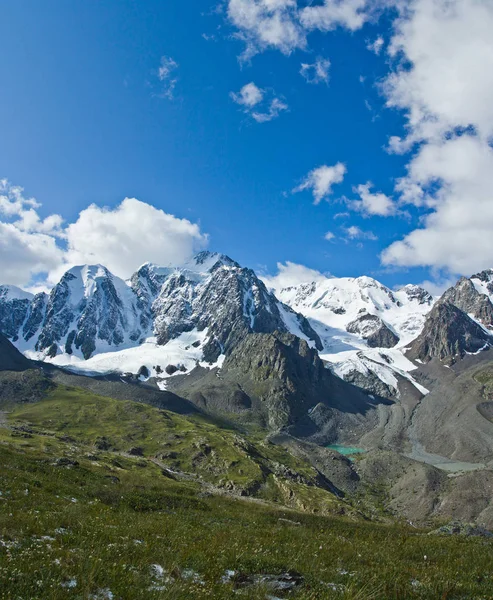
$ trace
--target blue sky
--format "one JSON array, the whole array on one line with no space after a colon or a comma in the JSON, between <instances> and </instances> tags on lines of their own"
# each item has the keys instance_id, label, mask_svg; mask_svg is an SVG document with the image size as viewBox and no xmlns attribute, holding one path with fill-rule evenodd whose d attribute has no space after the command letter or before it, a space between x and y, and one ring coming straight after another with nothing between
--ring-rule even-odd
<instances>
[{"instance_id":1,"label":"blue sky","mask_svg":"<svg viewBox=\"0 0 493 600\"><path fill-rule=\"evenodd\" d=\"M394 188L412 167L419 171L412 181L428 194L430 182L439 181L438 188L450 190L445 174L422 174L423 152L441 151L453 127L473 125L472 144L479 140L478 127L490 128L489 114L466 114L442 115L427 89L399 96L400 107L389 107L398 97L381 87L393 72L403 80L420 66L406 64L414 50L412 31L407 32L398 56L389 54L388 45L406 18L410 25L420 9L432 27L442 27L417 0L415 15L402 12L398 5L374 15L375 3L353 0L364 21L358 26L342 21L327 32L319 25L307 32L305 49L260 43L255 26L247 30L235 16L229 3L146 0L44 0L4 0L0 6L0 78L4 87L0 99L0 176L9 179L9 185L24 187L24 197L34 196L41 205L36 208L40 218L60 214L65 224L75 223L89 204L116 209L125 197L134 198L197 225L209 238L197 245L226 253L243 264L273 274L277 263L289 261L338 276L373 275L390 286L453 275L477 266L462 255L449 263L447 248L430 261L413 248L398 248L382 266L380 253L415 230L430 229L428 245L434 247L432 226L425 227L422 220L448 202L448 198L404 201ZM310 190L292 193L314 168L344 163L345 176L317 206ZM263 92L267 110L273 97L289 107L267 122L257 122L249 111L231 97L252 81ZM440 141L409 128L408 113L427 101L426 111L445 122ZM361 199L354 187L369 182L391 202L390 216L380 216L351 202ZM300 75L301 63L314 64L318 57L330 60L327 82L309 83ZM401 155L386 151L390 136L416 136L415 145ZM291 0L278 0L284 25L294 14ZM158 76L163 57L176 63L169 77ZM367 46L380 36L385 42L378 55ZM493 250L476 263L478 268L493 264ZM249 60L240 60L246 46L245 37L255 53ZM56 242L60 248L72 243L66 235L58 235ZM240 0L255 7L269 0ZM267 6L262 16L269 19L276 13ZM489 158L490 144L477 149ZM39 266L29 272L34 278L44 271ZM173 79L177 79L171 94L165 93ZM429 55L437 49L424 46L421 50ZM481 27L479 13L471 25ZM335 237L329 241L323 238L328 231ZM479 3L490 18L487 3ZM449 243L454 243L452 226Z\"/></svg>"}]
</instances>

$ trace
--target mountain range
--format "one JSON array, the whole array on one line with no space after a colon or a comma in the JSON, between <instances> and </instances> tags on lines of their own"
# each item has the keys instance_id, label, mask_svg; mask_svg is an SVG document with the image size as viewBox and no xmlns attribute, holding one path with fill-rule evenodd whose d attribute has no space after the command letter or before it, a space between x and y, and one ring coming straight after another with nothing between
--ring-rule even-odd
<instances>
[{"instance_id":1,"label":"mountain range","mask_svg":"<svg viewBox=\"0 0 493 600\"><path fill-rule=\"evenodd\" d=\"M8 284L0 287L0 371L14 373L0 378L1 401L31 402L43 397L52 386L74 386L105 397L148 404L180 414L207 415L242 431L263 431L269 441L312 463L339 489L349 493L378 481L391 487L390 505L399 514L418 520L441 515L465 517L493 525L493 504L487 487L493 483L493 363L490 347L493 343L493 269L460 280L438 299L414 284L392 291L371 277L347 278L319 277L314 281L287 288L271 289L268 282L224 255L202 252L180 267L145 264L126 282L101 265L72 267L49 292L33 295ZM356 472L348 461L335 463L324 454L327 446L367 451ZM419 486L419 502L412 493Z\"/></svg>"},{"instance_id":2,"label":"mountain range","mask_svg":"<svg viewBox=\"0 0 493 600\"><path fill-rule=\"evenodd\" d=\"M272 290L251 270L244 268L225 255L203 252L181 267L161 267L146 263L126 282L101 265L75 267L66 272L50 292L34 295L9 285L0 285L0 330L28 357L49 362L85 373L130 373L145 378L153 377L163 389L170 377L193 370L198 365L210 368L218 367L250 334L291 334L307 342L335 374L361 387L391 399L399 394L399 378L406 378L421 391L426 392L410 373L416 368L416 361L425 363L435 357L448 361L488 347L493 319L493 271L484 271L470 278L462 278L440 298L434 298L422 288L410 284L394 292L371 277L347 278L319 278L313 282Z\"/></svg>"},{"instance_id":3,"label":"mountain range","mask_svg":"<svg viewBox=\"0 0 493 600\"><path fill-rule=\"evenodd\" d=\"M49 293L31 294L13 286L0 285L0 330L27 358L48 363L75 374L113 379L171 393L213 413L234 416L241 421L258 423L273 431L288 430L318 443L355 443L368 447L380 447L414 455L420 445L452 460L439 443L442 428L451 426L435 418L433 427L421 420L438 384L467 365L487 361L493 338L493 269L460 280L437 299L415 284L393 291L370 277L346 278L317 277L317 281L271 290L261 278L225 255L202 252L180 267L145 264L125 282L100 264L70 268ZM479 451L476 441L477 428L488 425L482 416L456 452L458 460L484 462L493 443L487 442Z\"/></svg>"}]
</instances>

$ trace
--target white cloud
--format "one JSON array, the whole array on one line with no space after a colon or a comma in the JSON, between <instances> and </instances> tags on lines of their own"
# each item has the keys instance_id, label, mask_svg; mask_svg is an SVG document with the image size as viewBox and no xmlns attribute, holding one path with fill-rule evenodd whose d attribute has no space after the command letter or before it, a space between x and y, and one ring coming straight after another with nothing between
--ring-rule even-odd
<instances>
[{"instance_id":1,"label":"white cloud","mask_svg":"<svg viewBox=\"0 0 493 600\"><path fill-rule=\"evenodd\" d=\"M285 264L281 263L277 263L278 273L274 276L265 276L261 278L267 286L269 288L279 291L285 288L299 285L304 283L308 283L325 280L327 276L318 271L302 265L287 261Z\"/></svg>"},{"instance_id":2,"label":"white cloud","mask_svg":"<svg viewBox=\"0 0 493 600\"><path fill-rule=\"evenodd\" d=\"M394 136L389 140L393 151L405 152L419 144L409 163L407 176L397 182L396 189L402 203L410 203L427 210L421 226L387 248L382 255L382 263L405 266L429 266L460 274L469 274L475 270L493 265L493 150L490 144L493 132L493 3L485 0L414 0L402 13L396 24L389 51L393 57L402 61L402 66L388 76L383 87L388 106L405 110L408 131L404 140Z\"/></svg>"},{"instance_id":3,"label":"white cloud","mask_svg":"<svg viewBox=\"0 0 493 600\"><path fill-rule=\"evenodd\" d=\"M324 235L324 239L327 241L331 241L335 239L336 237L334 233L330 231L329 231Z\"/></svg>"},{"instance_id":4,"label":"white cloud","mask_svg":"<svg viewBox=\"0 0 493 600\"><path fill-rule=\"evenodd\" d=\"M175 75L175 73L179 66L177 62L173 58L166 56L162 56L160 66L158 70L158 77L163 86L161 94L164 97L170 100L174 98L174 92L178 81Z\"/></svg>"},{"instance_id":5,"label":"white cloud","mask_svg":"<svg viewBox=\"0 0 493 600\"><path fill-rule=\"evenodd\" d=\"M55 283L65 270L77 264L102 263L114 273L122 277L128 277L144 262L149 261L163 265L178 265L190 258L193 253L207 246L208 237L201 232L199 226L185 219L180 219L150 205L135 199L126 199L114 209L102 208L93 204L81 212L76 221L63 228L60 215L51 215L42 221L36 211L42 206L32 198L24 198L22 188L12 186L5 180L0 180L0 264L1 282L24 286L30 285L34 278L47 277L49 282Z\"/></svg>"},{"instance_id":6,"label":"white cloud","mask_svg":"<svg viewBox=\"0 0 493 600\"><path fill-rule=\"evenodd\" d=\"M43 220L38 215L37 210L41 205L33 198L24 198L24 191L22 187L11 185L7 179L2 179L0 182L0 215L10 220L16 219L14 222L15 227L22 231L34 233L35 232L56 235L61 235L61 226L63 221L60 215L52 215Z\"/></svg>"},{"instance_id":7,"label":"white cloud","mask_svg":"<svg viewBox=\"0 0 493 600\"><path fill-rule=\"evenodd\" d=\"M365 239L375 241L378 239L376 235L370 231L365 231L361 230L358 226L351 226L346 228L343 228L348 238L352 240L361 239Z\"/></svg>"},{"instance_id":8,"label":"white cloud","mask_svg":"<svg viewBox=\"0 0 493 600\"><path fill-rule=\"evenodd\" d=\"M12 223L0 222L0 264L1 282L21 286L28 285L34 276L56 269L61 263L63 259L63 252L58 246L56 240L53 236L40 233L31 233L21 230Z\"/></svg>"},{"instance_id":9,"label":"white cloud","mask_svg":"<svg viewBox=\"0 0 493 600\"><path fill-rule=\"evenodd\" d=\"M227 0L227 18L237 31L236 37L245 42L245 50L242 56L242 60L248 60L257 53L269 49L276 49L287 55L298 49L307 49L307 33L314 30L328 31L341 27L354 31L361 28L368 19L367 0L325 0L322 5L299 7L297 0Z\"/></svg>"},{"instance_id":10,"label":"white cloud","mask_svg":"<svg viewBox=\"0 0 493 600\"><path fill-rule=\"evenodd\" d=\"M318 56L314 64L302 63L300 73L306 80L308 83L313 84L324 83L328 84L329 80L329 70L331 65L330 60Z\"/></svg>"},{"instance_id":11,"label":"white cloud","mask_svg":"<svg viewBox=\"0 0 493 600\"><path fill-rule=\"evenodd\" d=\"M259 88L252 81L251 83L247 84L237 93L231 92L230 96L237 104L251 108L260 103L263 99L264 95L264 91Z\"/></svg>"},{"instance_id":12,"label":"white cloud","mask_svg":"<svg viewBox=\"0 0 493 600\"><path fill-rule=\"evenodd\" d=\"M106 266L115 274L121 277L128 277L142 264L147 261L162 265L180 265L197 250L207 246L208 238L200 232L199 226L185 219L180 219L135 198L127 198L114 209L102 208L93 204L81 212L76 222L67 226L66 233L68 246L64 262L71 264L100 263Z\"/></svg>"},{"instance_id":13,"label":"white cloud","mask_svg":"<svg viewBox=\"0 0 493 600\"><path fill-rule=\"evenodd\" d=\"M323 31L330 31L335 29L340 26L350 30L355 31L361 28L367 19L367 14L365 11L367 4L367 0L325 0L323 5L308 6L301 10L300 16L300 20L304 28L308 30L317 29Z\"/></svg>"},{"instance_id":14,"label":"white cloud","mask_svg":"<svg viewBox=\"0 0 493 600\"><path fill-rule=\"evenodd\" d=\"M374 54L379 55L385 43L385 42L383 38L384 37L378 36L375 40L367 45L368 50L369 50L374 53Z\"/></svg>"},{"instance_id":15,"label":"white cloud","mask_svg":"<svg viewBox=\"0 0 493 600\"><path fill-rule=\"evenodd\" d=\"M228 0L227 16L232 25L238 30L237 37L243 40L246 46L242 59L247 60L255 54L268 48L275 48L286 54L290 54L293 50L306 47L305 33L298 21L297 0Z\"/></svg>"},{"instance_id":16,"label":"white cloud","mask_svg":"<svg viewBox=\"0 0 493 600\"><path fill-rule=\"evenodd\" d=\"M372 182L366 182L368 183L359 185L353 190L360 196L359 200L350 202L350 206L355 210L359 211L368 216L379 216L388 217L396 214L396 207L391 198L381 192L373 193L369 190L372 186Z\"/></svg>"},{"instance_id":17,"label":"white cloud","mask_svg":"<svg viewBox=\"0 0 493 600\"><path fill-rule=\"evenodd\" d=\"M457 283L457 277L442 278L438 273L437 277L434 281L426 280L419 284L419 286L426 290L433 296L438 297L442 296L445 291Z\"/></svg>"},{"instance_id":18,"label":"white cloud","mask_svg":"<svg viewBox=\"0 0 493 600\"><path fill-rule=\"evenodd\" d=\"M0 272L5 283L20 285L27 283L35 276L56 267L62 259L62 252L57 244L57 239L61 234L60 227L63 221L59 215L53 215L42 220L37 212L41 205L33 198L25 198L23 188L11 185L6 179L1 179L0 184Z\"/></svg>"},{"instance_id":19,"label":"white cloud","mask_svg":"<svg viewBox=\"0 0 493 600\"><path fill-rule=\"evenodd\" d=\"M256 122L261 123L270 121L278 117L280 113L288 110L289 108L287 104L278 98L274 98L270 103L267 112L259 112L255 111L250 114Z\"/></svg>"},{"instance_id":20,"label":"white cloud","mask_svg":"<svg viewBox=\"0 0 493 600\"><path fill-rule=\"evenodd\" d=\"M482 137L490 137L493 130L493 103L484 101L493 95L493 5L488 0L415 0L395 25L395 34L391 40L389 53L395 57L403 56L411 65L411 69L404 65L387 77L384 86L389 106L401 108L407 112L409 133L413 140L439 139L447 132L459 127L474 126Z\"/></svg>"},{"instance_id":21,"label":"white cloud","mask_svg":"<svg viewBox=\"0 0 493 600\"><path fill-rule=\"evenodd\" d=\"M401 188L407 186L409 193L407 201L433 209L424 219L424 226L409 233L403 240L394 243L382 253L383 263L404 266L418 266L422 265L448 269L456 274L470 274L479 269L492 267L493 263L493 149L476 137L465 135L442 142L426 144L409 164L409 177L401 183ZM427 195L426 190L438 182L442 182L437 193ZM412 195L413 187L420 191L415 200Z\"/></svg>"},{"instance_id":22,"label":"white cloud","mask_svg":"<svg viewBox=\"0 0 493 600\"><path fill-rule=\"evenodd\" d=\"M342 182L346 173L346 166L340 162L332 166L323 165L312 170L306 177L300 185L293 189L293 193L297 193L306 190L311 190L313 195L315 204L319 204L324 198L328 198L331 194L334 185Z\"/></svg>"},{"instance_id":23,"label":"white cloud","mask_svg":"<svg viewBox=\"0 0 493 600\"><path fill-rule=\"evenodd\" d=\"M258 87L254 82L247 84L237 93L231 92L230 96L235 103L243 107L244 112L253 118L256 122L261 123L270 121L278 117L280 113L288 110L289 108L287 104L279 98L275 96L273 90L265 90Z\"/></svg>"}]
</instances>

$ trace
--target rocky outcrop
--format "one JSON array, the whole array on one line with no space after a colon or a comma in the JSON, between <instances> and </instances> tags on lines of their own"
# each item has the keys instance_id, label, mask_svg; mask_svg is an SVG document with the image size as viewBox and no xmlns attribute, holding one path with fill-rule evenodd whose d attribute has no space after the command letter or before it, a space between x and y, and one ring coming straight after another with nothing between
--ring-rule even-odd
<instances>
[{"instance_id":1,"label":"rocky outcrop","mask_svg":"<svg viewBox=\"0 0 493 600\"><path fill-rule=\"evenodd\" d=\"M493 305L487 295L479 292L471 280L463 277L457 283L457 284L446 291L442 296L441 300L452 304L466 313L471 315L487 327L493 327ZM476 278L482 277L479 273Z\"/></svg>"},{"instance_id":2,"label":"rocky outcrop","mask_svg":"<svg viewBox=\"0 0 493 600\"><path fill-rule=\"evenodd\" d=\"M12 286L0 286L0 329L6 336L15 341L19 339L19 333L23 326L29 311L32 296Z\"/></svg>"},{"instance_id":3,"label":"rocky outcrop","mask_svg":"<svg viewBox=\"0 0 493 600\"><path fill-rule=\"evenodd\" d=\"M399 338L378 316L365 313L347 325L346 330L350 333L357 334L367 341L368 346L375 348L392 348L399 342Z\"/></svg>"},{"instance_id":4,"label":"rocky outcrop","mask_svg":"<svg viewBox=\"0 0 493 600\"><path fill-rule=\"evenodd\" d=\"M400 289L399 291L404 292L409 300L417 302L420 305L426 305L431 306L434 301L433 296L426 290L418 285L408 284Z\"/></svg>"},{"instance_id":5,"label":"rocky outcrop","mask_svg":"<svg viewBox=\"0 0 493 600\"><path fill-rule=\"evenodd\" d=\"M452 362L468 353L474 353L491 344L493 339L485 330L464 312L449 302L441 300L434 307L427 317L423 331L410 347L409 357L426 363L435 358Z\"/></svg>"},{"instance_id":6,"label":"rocky outcrop","mask_svg":"<svg viewBox=\"0 0 493 600\"><path fill-rule=\"evenodd\" d=\"M354 369L343 375L344 380L349 383L363 389L370 394L384 398L391 399L396 397L397 390L380 379L374 372L369 369L364 373L356 369Z\"/></svg>"},{"instance_id":7,"label":"rocky outcrop","mask_svg":"<svg viewBox=\"0 0 493 600\"><path fill-rule=\"evenodd\" d=\"M476 280L484 285L486 292L493 295L493 269L488 269L480 272L472 276L470 280Z\"/></svg>"}]
</instances>

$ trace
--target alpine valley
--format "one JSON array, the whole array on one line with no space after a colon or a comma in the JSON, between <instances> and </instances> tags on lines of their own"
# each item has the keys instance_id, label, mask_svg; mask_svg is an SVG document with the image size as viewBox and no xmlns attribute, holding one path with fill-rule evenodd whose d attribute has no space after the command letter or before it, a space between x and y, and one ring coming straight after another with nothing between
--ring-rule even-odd
<instances>
[{"instance_id":1,"label":"alpine valley","mask_svg":"<svg viewBox=\"0 0 493 600\"><path fill-rule=\"evenodd\" d=\"M77 523L102 519L115 529L102 562L113 562L111 546L130 555L142 543L148 551L155 546L152 521L141 518L141 512L176 521L183 530L169 535L159 565L155 559L132 598L197 598L204 591L216 598L231 597L232 590L245 597L364 598L442 597L452 579L468 597L474 597L475 578L467 589L444 565L453 547L447 534L488 537L493 516L493 269L461 279L438 299L414 284L393 291L371 278L320 278L294 287L269 289L268 282L224 255L202 252L183 266L144 265L126 282L100 264L70 268L50 292L34 295L7 284L0 286L0 446L5 469L0 478L0 505L27 512L11 540L0 538L21 570L27 530L41 549L43 536L82 548L91 538ZM124 589L137 571L96 571L91 575L75 562L50 598L64 598L74 579L83 598L126 597ZM302 549L312 545L316 557L325 545L334 549L356 538L371 560L351 551L330 577L306 559ZM255 563L247 531L258 522L270 561ZM198 547L213 544L233 531L239 542L218 561ZM406 551L424 555L433 547L437 557L426 573L405 558L404 539L411 540ZM172 535L197 537L192 554L174 555ZM11 597L33 597L34 580L19 577ZM370 578L376 556L387 565L395 560L400 572L380 571L379 582ZM474 542L463 554L479 568ZM272 546L281 530L290 540ZM33 497L33 505L27 510L25 496Z\"/></svg>"}]
</instances>

